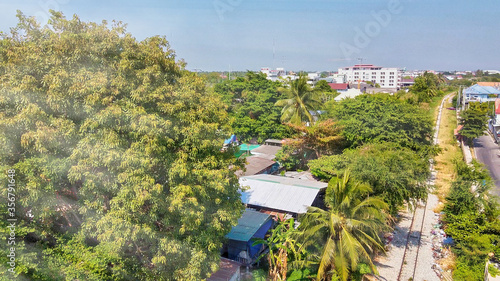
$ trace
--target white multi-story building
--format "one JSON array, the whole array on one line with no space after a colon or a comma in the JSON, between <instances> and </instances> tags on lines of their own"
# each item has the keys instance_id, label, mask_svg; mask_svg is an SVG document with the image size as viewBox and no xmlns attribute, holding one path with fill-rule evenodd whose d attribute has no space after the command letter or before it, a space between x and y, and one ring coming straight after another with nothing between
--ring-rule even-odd
<instances>
[{"instance_id":1,"label":"white multi-story building","mask_svg":"<svg viewBox=\"0 0 500 281\"><path fill-rule=\"evenodd\" d=\"M276 81L280 78L278 77L282 77L286 75L284 68L276 68L275 70L267 67L264 67L260 69L262 73L266 74L268 80Z\"/></svg>"},{"instance_id":2,"label":"white multi-story building","mask_svg":"<svg viewBox=\"0 0 500 281\"><path fill-rule=\"evenodd\" d=\"M369 64L360 64L349 67L340 68L338 72L339 75L345 75L347 83L356 83L360 81L370 81L375 84L379 84L383 88L399 88L401 80L401 71L397 68L388 68L376 66Z\"/></svg>"}]
</instances>

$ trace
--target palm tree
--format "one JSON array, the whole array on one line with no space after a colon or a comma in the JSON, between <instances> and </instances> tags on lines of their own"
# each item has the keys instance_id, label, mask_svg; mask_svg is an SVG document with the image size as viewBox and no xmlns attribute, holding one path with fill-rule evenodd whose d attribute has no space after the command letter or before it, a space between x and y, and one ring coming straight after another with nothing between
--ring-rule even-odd
<instances>
[{"instance_id":1,"label":"palm tree","mask_svg":"<svg viewBox=\"0 0 500 281\"><path fill-rule=\"evenodd\" d=\"M317 93L312 90L307 83L307 78L304 76L300 76L299 79L290 82L290 86L282 90L289 97L286 99L280 100L275 103L276 106L283 107L282 112L281 121L285 123L289 122L293 124L298 125L308 121L311 125L314 122L313 118L309 111L312 110L318 110L322 105Z\"/></svg>"},{"instance_id":2,"label":"palm tree","mask_svg":"<svg viewBox=\"0 0 500 281\"><path fill-rule=\"evenodd\" d=\"M306 240L302 246L313 247L316 251L316 261L319 266L317 276L317 280L329 279L334 272L343 280L348 280L350 273L356 270L359 262L366 262L376 274L376 269L369 255L376 250L385 251L378 233L386 227L385 221L386 217L384 210L388 209L387 204L377 197L368 197L371 189L368 185L356 182L351 178L347 170L341 178L333 178L329 183L325 197L326 210L314 207L310 207L302 220L299 228L302 232L302 238Z\"/></svg>"}]
</instances>

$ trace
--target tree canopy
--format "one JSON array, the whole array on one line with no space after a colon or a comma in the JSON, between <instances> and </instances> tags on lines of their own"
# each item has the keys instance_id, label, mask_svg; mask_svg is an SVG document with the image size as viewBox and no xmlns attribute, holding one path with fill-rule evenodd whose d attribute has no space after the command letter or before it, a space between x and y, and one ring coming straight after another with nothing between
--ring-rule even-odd
<instances>
[{"instance_id":1,"label":"tree canopy","mask_svg":"<svg viewBox=\"0 0 500 281\"><path fill-rule=\"evenodd\" d=\"M53 12L49 23L44 26L18 12L19 24L8 33L2 33L0 43L0 166L2 170L15 169L16 191L16 216L19 220L16 244L19 258L16 274L27 278L41 280L196 280L206 278L217 266L224 236L237 221L243 210L238 191L238 181L230 167L238 168L231 152L220 152L223 141L230 134L229 119L218 96L206 91L203 79L185 70L183 61L175 61L175 54L164 37L152 37L139 42L126 32L123 24L115 21L110 28L107 23L82 22L76 15L68 20L61 13ZM0 190L2 207L6 205L7 188ZM6 247L1 247L0 251L4 265ZM5 267L0 267L1 275L8 276ZM5 182L6 175L1 173L1 182Z\"/></svg>"},{"instance_id":2,"label":"tree canopy","mask_svg":"<svg viewBox=\"0 0 500 281\"><path fill-rule=\"evenodd\" d=\"M460 113L461 118L460 123L464 126L460 131L461 135L467 138L469 144L472 144L473 139L478 137L484 135L484 131L487 129L488 111L488 103L470 102L468 108Z\"/></svg>"},{"instance_id":3,"label":"tree canopy","mask_svg":"<svg viewBox=\"0 0 500 281\"><path fill-rule=\"evenodd\" d=\"M442 75L438 75L429 72L425 72L424 74L415 78L414 85L410 87L410 91L416 95L418 102L428 102L434 97L441 93L440 92L441 86L445 83L445 79Z\"/></svg>"},{"instance_id":4,"label":"tree canopy","mask_svg":"<svg viewBox=\"0 0 500 281\"><path fill-rule=\"evenodd\" d=\"M327 105L327 117L336 119L343 128L343 135L347 143L348 147L354 148L369 143L392 142L396 143L403 147L407 147L413 150L427 154L431 152L431 140L433 128L432 120L429 114L416 105L408 104L408 103L388 94L375 94L371 95L361 95L353 99L346 99L339 102L332 102Z\"/></svg>"},{"instance_id":5,"label":"tree canopy","mask_svg":"<svg viewBox=\"0 0 500 281\"><path fill-rule=\"evenodd\" d=\"M340 176L347 170L351 170L351 177L359 181L368 183L373 188L372 195L378 195L389 205L389 209L392 214L396 214L399 208L405 203L412 203L420 199L425 200L427 193L427 188L426 181L429 175L429 163L426 158L421 158L417 153L407 148L403 148L393 143L382 143L378 144L368 144L359 148L348 150L340 155L324 156L316 160L310 161L308 165L315 176L328 179Z\"/></svg>"},{"instance_id":6,"label":"tree canopy","mask_svg":"<svg viewBox=\"0 0 500 281\"><path fill-rule=\"evenodd\" d=\"M254 139L261 142L269 138L281 139L290 136L292 132L287 126L282 124L280 120L281 113L279 108L273 104L284 96L278 90L282 83L269 81L263 73L255 73L248 71L245 77L239 77L235 80L225 81L214 86L214 90L224 101L228 108L229 115L232 117L231 121L231 125L235 133L239 139L245 142Z\"/></svg>"}]
</instances>

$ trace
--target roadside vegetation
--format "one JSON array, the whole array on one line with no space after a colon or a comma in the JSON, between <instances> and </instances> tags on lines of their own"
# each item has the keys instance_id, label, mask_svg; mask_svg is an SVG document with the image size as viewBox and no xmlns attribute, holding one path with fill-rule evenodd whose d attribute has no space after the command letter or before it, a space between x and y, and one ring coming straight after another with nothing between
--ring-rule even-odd
<instances>
[{"instance_id":1,"label":"roadside vegetation","mask_svg":"<svg viewBox=\"0 0 500 281\"><path fill-rule=\"evenodd\" d=\"M485 263L489 260L497 262L500 255L500 222L498 218L500 214L500 210L497 199L488 192L494 186L487 170L475 161L469 166L462 161L456 161L456 168L457 178L452 182L449 194L446 198L444 221L446 234L452 237L454 242L452 250L456 257L453 275L453 280L479 281L484 280Z\"/></svg>"}]
</instances>

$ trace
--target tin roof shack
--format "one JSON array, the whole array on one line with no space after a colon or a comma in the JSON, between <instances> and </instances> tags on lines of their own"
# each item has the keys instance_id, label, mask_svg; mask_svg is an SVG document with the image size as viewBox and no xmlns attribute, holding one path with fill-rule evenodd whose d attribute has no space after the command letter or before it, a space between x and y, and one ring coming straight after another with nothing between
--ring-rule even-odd
<instances>
[{"instance_id":1,"label":"tin roof shack","mask_svg":"<svg viewBox=\"0 0 500 281\"><path fill-rule=\"evenodd\" d=\"M274 140L268 139L265 144L251 149L249 152L251 156L245 158L246 163L245 167L245 171L238 171L236 174L239 176L247 176L259 174L273 174L279 171L279 165L277 162L273 161L277 152L281 149L281 140Z\"/></svg>"},{"instance_id":2,"label":"tin roof shack","mask_svg":"<svg viewBox=\"0 0 500 281\"><path fill-rule=\"evenodd\" d=\"M207 280L208 281L239 281L240 279L241 271L240 266L241 268L241 264L237 262L225 258L221 258L221 260L219 264L219 270L212 274Z\"/></svg>"},{"instance_id":3,"label":"tin roof shack","mask_svg":"<svg viewBox=\"0 0 500 281\"><path fill-rule=\"evenodd\" d=\"M236 172L236 175L241 176L247 176L259 174L271 174L276 173L279 169L279 164L276 162L262 157L256 156L252 156L245 158L246 163L245 167L245 171L240 170Z\"/></svg>"},{"instance_id":4,"label":"tin roof shack","mask_svg":"<svg viewBox=\"0 0 500 281\"><path fill-rule=\"evenodd\" d=\"M270 215L255 211L256 210L246 209L242 216L238 221L238 225L234 226L230 232L226 237L228 241L226 245L227 249L227 255L229 259L239 262L245 265L251 265L258 257L263 247L262 245L251 246L254 242L254 238L264 238L269 229L273 226L273 221Z\"/></svg>"},{"instance_id":5,"label":"tin roof shack","mask_svg":"<svg viewBox=\"0 0 500 281\"><path fill-rule=\"evenodd\" d=\"M242 202L253 208L264 210L274 211L295 216L298 214L306 213L309 206L316 206L318 201L321 201L320 196L324 191L328 185L327 183L316 181L261 174L261 175L246 176L239 179L239 183L244 189L241 193Z\"/></svg>"}]
</instances>

